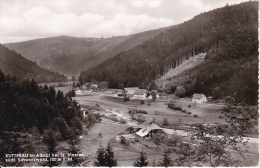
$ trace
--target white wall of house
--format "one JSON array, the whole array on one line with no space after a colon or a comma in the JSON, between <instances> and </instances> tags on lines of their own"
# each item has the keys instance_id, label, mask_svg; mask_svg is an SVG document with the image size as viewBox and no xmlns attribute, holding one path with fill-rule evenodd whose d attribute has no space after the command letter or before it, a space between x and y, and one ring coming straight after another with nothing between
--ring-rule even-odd
<instances>
[{"instance_id":1,"label":"white wall of house","mask_svg":"<svg viewBox=\"0 0 260 168\"><path fill-rule=\"evenodd\" d=\"M207 98L205 96L201 96L203 97L199 99L195 98L192 98L192 103L204 103L208 102Z\"/></svg>"},{"instance_id":2,"label":"white wall of house","mask_svg":"<svg viewBox=\"0 0 260 168\"><path fill-rule=\"evenodd\" d=\"M142 94L144 95L138 95L134 94L134 98L139 99L145 99L147 95L147 93Z\"/></svg>"}]
</instances>

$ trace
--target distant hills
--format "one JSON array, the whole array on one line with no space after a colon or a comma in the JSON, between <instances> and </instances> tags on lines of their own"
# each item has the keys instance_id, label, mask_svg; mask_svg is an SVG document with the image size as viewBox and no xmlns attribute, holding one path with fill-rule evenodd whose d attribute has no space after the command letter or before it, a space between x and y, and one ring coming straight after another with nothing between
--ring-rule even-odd
<instances>
[{"instance_id":1,"label":"distant hills","mask_svg":"<svg viewBox=\"0 0 260 168\"><path fill-rule=\"evenodd\" d=\"M120 36L108 38L82 38L66 36L53 37L33 40L23 42L15 43L3 44L7 47L19 53L28 59L37 62L37 64L47 69L59 72L73 74L78 74L82 71L94 66L123 51L131 48L138 45L147 40L152 38L168 28L160 28L162 29L153 30L127 36Z\"/></svg>"},{"instance_id":2,"label":"distant hills","mask_svg":"<svg viewBox=\"0 0 260 168\"><path fill-rule=\"evenodd\" d=\"M30 79L34 79L38 82L42 82L65 81L66 77L64 75L39 67L35 62L28 60L15 52L7 48L1 44L0 45L0 69L7 75L11 75L16 77L16 79L21 81L23 80Z\"/></svg>"},{"instance_id":3,"label":"distant hills","mask_svg":"<svg viewBox=\"0 0 260 168\"><path fill-rule=\"evenodd\" d=\"M203 93L208 96L212 94L213 89L218 87L221 97L230 96L234 97L237 102L245 102L249 104L257 104L258 96L258 5L258 1L241 3L237 5L227 6L201 14L188 21L167 30L135 47L120 53L95 67L81 73L80 78L81 83L92 81L108 81L111 88L116 88L122 84L126 87L136 86L149 89L155 88L166 90L175 85L182 86L186 89L186 95L188 96L194 93ZM154 82L155 80L168 72L169 70L179 66L188 59L200 53L207 53L204 62L169 79L166 86L157 86Z\"/></svg>"}]
</instances>

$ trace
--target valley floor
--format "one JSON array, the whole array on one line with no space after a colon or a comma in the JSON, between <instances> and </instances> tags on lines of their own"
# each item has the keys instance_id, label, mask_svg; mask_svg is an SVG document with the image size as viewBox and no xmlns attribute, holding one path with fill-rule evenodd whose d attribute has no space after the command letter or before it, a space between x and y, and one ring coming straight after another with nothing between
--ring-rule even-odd
<instances>
[{"instance_id":1,"label":"valley floor","mask_svg":"<svg viewBox=\"0 0 260 168\"><path fill-rule=\"evenodd\" d=\"M132 166L142 150L147 154L150 166L154 162L158 163L162 157L162 154L165 149L170 148L166 144L162 144L157 148L152 140L139 138L138 141L130 143L129 145L124 145L116 138L119 135L128 133L126 130L129 126L138 125L138 123L130 119L129 110L131 108L148 111L148 114L143 114L147 123L148 122L155 120L160 123L166 117L170 125L176 123L183 126L183 128L179 127L181 132L185 132L185 125L195 123L207 123L211 124L216 123L224 123L225 121L219 117L220 113L220 109L225 106L222 104L192 104L190 98L187 98L175 100L175 104L192 113L190 114L184 113L167 108L166 104L169 100L173 100L169 96L155 101L145 100L143 105L140 100L133 100L124 102L120 99L116 99L108 96L103 92L90 92L86 95L82 96L76 96L75 99L81 105L87 105L98 106L104 110L101 113L108 115L109 114L123 118L128 122L126 124L122 124L103 117L101 122L96 124L89 130L87 135L83 135L83 139L81 141L82 150L85 155L89 156L90 162L89 166L92 166L95 159L97 150L101 146L106 147L107 143L110 142L113 148L115 156L118 162L118 166ZM258 164L259 157L258 148L258 138L248 138L249 142L248 143L249 147L247 152L244 152L244 160L237 152L232 152L234 157L241 158L241 166L254 166ZM170 156L173 160L177 157L176 153L172 152ZM189 141L189 137L182 137L181 141ZM195 115L199 116L196 118L193 116ZM176 127L171 128L176 130ZM173 149L176 147L171 147Z\"/></svg>"}]
</instances>

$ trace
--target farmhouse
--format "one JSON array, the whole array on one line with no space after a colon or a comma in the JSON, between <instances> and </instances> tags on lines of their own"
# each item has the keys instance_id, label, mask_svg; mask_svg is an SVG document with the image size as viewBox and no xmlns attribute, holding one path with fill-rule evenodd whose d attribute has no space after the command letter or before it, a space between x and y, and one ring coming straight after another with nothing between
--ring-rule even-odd
<instances>
[{"instance_id":1,"label":"farmhouse","mask_svg":"<svg viewBox=\"0 0 260 168\"><path fill-rule=\"evenodd\" d=\"M133 97L135 92L140 88L136 87L127 87L129 88L124 88L125 92L126 92L126 96L131 98L132 97Z\"/></svg>"},{"instance_id":2,"label":"farmhouse","mask_svg":"<svg viewBox=\"0 0 260 168\"><path fill-rule=\"evenodd\" d=\"M205 95L203 94L199 94L195 93L192 98L192 103L204 103L208 102L208 101Z\"/></svg>"},{"instance_id":3,"label":"farmhouse","mask_svg":"<svg viewBox=\"0 0 260 168\"><path fill-rule=\"evenodd\" d=\"M82 95L83 94L82 90L79 89L75 91L75 94L78 95Z\"/></svg>"},{"instance_id":4,"label":"farmhouse","mask_svg":"<svg viewBox=\"0 0 260 168\"><path fill-rule=\"evenodd\" d=\"M149 124L148 126L144 127L137 132L136 131L136 135L140 136L141 137L152 137L154 134L159 133L164 133L163 128L160 127L154 123Z\"/></svg>"},{"instance_id":5,"label":"farmhouse","mask_svg":"<svg viewBox=\"0 0 260 168\"><path fill-rule=\"evenodd\" d=\"M133 95L134 98L139 99L145 99L147 95L147 90L145 89L139 89L135 91Z\"/></svg>"},{"instance_id":6,"label":"farmhouse","mask_svg":"<svg viewBox=\"0 0 260 168\"><path fill-rule=\"evenodd\" d=\"M98 85L97 84L93 84L90 86L90 90L95 91L99 90L98 89Z\"/></svg>"}]
</instances>

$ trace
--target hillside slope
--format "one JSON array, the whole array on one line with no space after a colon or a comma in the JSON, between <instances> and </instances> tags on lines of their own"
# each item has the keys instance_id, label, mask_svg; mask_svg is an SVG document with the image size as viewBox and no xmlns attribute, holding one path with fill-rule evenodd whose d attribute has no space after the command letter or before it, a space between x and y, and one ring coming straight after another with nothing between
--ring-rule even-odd
<instances>
[{"instance_id":1,"label":"hillside slope","mask_svg":"<svg viewBox=\"0 0 260 168\"><path fill-rule=\"evenodd\" d=\"M258 87L257 76L258 52L258 2L246 2L237 5L227 6L201 14L188 21L176 26L129 50L121 53L116 56L97 66L81 73L80 80L81 83L93 80L102 81L108 81L110 87L115 88L122 84L126 87L135 86L149 89L158 87L153 82L161 76L167 73L167 70L182 64L186 60L199 53L207 53L204 63L201 64L186 73L186 77L182 80L178 82L174 81L168 83L173 84L183 85L187 91L185 95L191 95L197 92L206 94L207 96L212 94L212 90L216 87L220 87L222 97L227 96L233 96L239 102L244 101L250 104L257 104L257 93ZM231 80L235 87L229 84ZM246 86L243 90L243 95L239 92Z\"/></svg>"},{"instance_id":2,"label":"hillside slope","mask_svg":"<svg viewBox=\"0 0 260 168\"><path fill-rule=\"evenodd\" d=\"M200 64L204 61L206 54L207 53L201 53L199 54L194 56L189 58L190 59L185 60L182 64L174 68L169 69L166 74L165 74L160 77L155 81L156 85L164 87L169 83L169 79L182 73L185 71L195 67L196 66Z\"/></svg>"},{"instance_id":3,"label":"hillside slope","mask_svg":"<svg viewBox=\"0 0 260 168\"><path fill-rule=\"evenodd\" d=\"M2 45L0 43L0 69L6 74L8 74L14 76L19 80L31 79L33 78L38 82L48 82L61 81L65 81L66 77L63 75L44 69L38 66L36 63L26 59L14 51L10 50Z\"/></svg>"},{"instance_id":4,"label":"hillside slope","mask_svg":"<svg viewBox=\"0 0 260 168\"><path fill-rule=\"evenodd\" d=\"M64 36L55 37L39 39L16 43L5 44L5 46L19 53L25 57L30 60L35 61L41 66L48 69L55 71L66 73L78 73L100 63L117 54L122 51L127 50L157 35L163 31L168 28L163 28L161 29L153 30L127 36L121 36L109 38L83 38Z\"/></svg>"}]
</instances>

